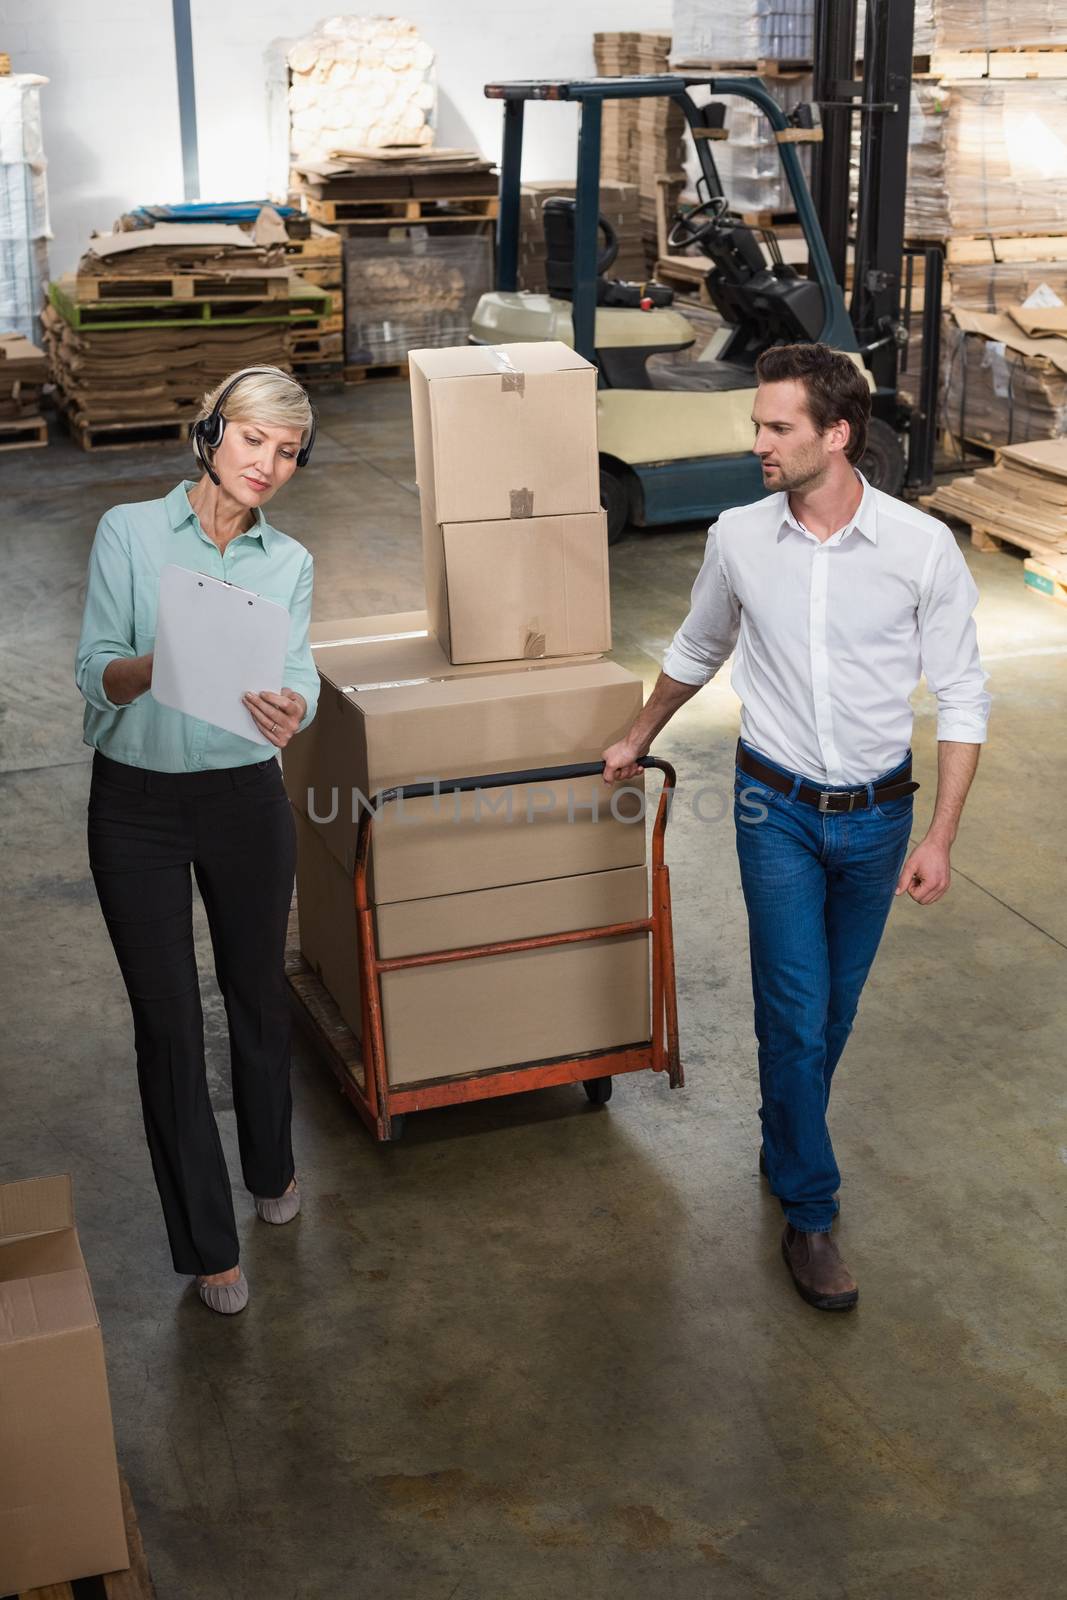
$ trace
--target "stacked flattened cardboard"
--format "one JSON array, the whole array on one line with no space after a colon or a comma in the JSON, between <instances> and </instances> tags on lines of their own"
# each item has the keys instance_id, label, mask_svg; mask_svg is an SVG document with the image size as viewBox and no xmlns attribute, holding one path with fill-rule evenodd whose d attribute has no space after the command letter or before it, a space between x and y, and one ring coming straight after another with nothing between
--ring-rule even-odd
<instances>
[{"instance_id":1,"label":"stacked flattened cardboard","mask_svg":"<svg viewBox=\"0 0 1067 1600\"><path fill-rule=\"evenodd\" d=\"M1036 48L1067 44L1067 14L1058 0L983 0L978 6L971 0L936 0L930 5L928 0L928 8L931 12L935 46L947 49L996 51L1002 49Z\"/></svg>"},{"instance_id":2,"label":"stacked flattened cardboard","mask_svg":"<svg viewBox=\"0 0 1067 1600\"><path fill-rule=\"evenodd\" d=\"M647 273L651 274L658 254L657 217L659 179L667 179L672 186L672 200L678 198L684 185L685 116L669 97L652 96L629 100L606 100L602 114L602 179L637 183ZM599 76L661 75L669 72L670 35L650 32L595 33L594 56Z\"/></svg>"},{"instance_id":3,"label":"stacked flattened cardboard","mask_svg":"<svg viewBox=\"0 0 1067 1600\"><path fill-rule=\"evenodd\" d=\"M645 281L647 265L643 241L638 187L634 184L601 179L599 190L599 210L617 234L619 249L614 263L607 269L609 276L637 282ZM522 184L521 196L519 255L519 288L543 292L546 288L545 264L546 252L542 213L544 202L551 197L575 198L576 186L573 180L556 181L546 180Z\"/></svg>"},{"instance_id":4,"label":"stacked flattened cardboard","mask_svg":"<svg viewBox=\"0 0 1067 1600\"><path fill-rule=\"evenodd\" d=\"M1067 78L1032 81L993 80L913 85L906 228L911 238L942 240L975 235L1011 236L1060 234L1067 231Z\"/></svg>"},{"instance_id":5,"label":"stacked flattened cardboard","mask_svg":"<svg viewBox=\"0 0 1067 1600\"><path fill-rule=\"evenodd\" d=\"M327 292L305 282L287 266L282 240L264 244L238 226L166 224L93 238L75 276L52 283L44 326L59 402L82 447L184 437L206 391L240 365L265 364L289 368L288 332L319 323L331 308Z\"/></svg>"},{"instance_id":6,"label":"stacked flattened cardboard","mask_svg":"<svg viewBox=\"0 0 1067 1600\"><path fill-rule=\"evenodd\" d=\"M598 655L609 646L606 527L599 505L595 370L560 343L412 351L411 375L417 475L421 499L428 612L316 625L312 644L323 682L317 718L284 752L285 781L299 820L298 904L301 948L357 1037L363 1030L352 885L356 831L353 806L394 785L597 761L604 747L624 733L641 704L641 681ZM611 924L646 914L645 841L639 794L611 794L598 776L535 786L502 787L387 805L375 818L368 885L382 958ZM392 1084L421 1082L644 1040L649 1030L646 940L628 937L385 974L382 991L388 1072Z\"/></svg>"},{"instance_id":7,"label":"stacked flattened cardboard","mask_svg":"<svg viewBox=\"0 0 1067 1600\"><path fill-rule=\"evenodd\" d=\"M1046 309L1012 306L1007 314L980 313L956 306L944 320L942 344L943 393L941 414L943 427L956 439L991 446L1044 438L1056 438L1067 433L1067 320L1067 309L1062 306Z\"/></svg>"},{"instance_id":8,"label":"stacked flattened cardboard","mask_svg":"<svg viewBox=\"0 0 1067 1600\"><path fill-rule=\"evenodd\" d=\"M0 1395L0 1593L22 1595L51 1588L130 1567L111 1417L101 1329L75 1225L70 1177L56 1176L0 1185Z\"/></svg>"},{"instance_id":9,"label":"stacked flattened cardboard","mask_svg":"<svg viewBox=\"0 0 1067 1600\"><path fill-rule=\"evenodd\" d=\"M0 332L0 449L8 449L43 446L48 443L47 426L40 412L41 390L48 377L48 361L43 351L19 334Z\"/></svg>"}]
</instances>

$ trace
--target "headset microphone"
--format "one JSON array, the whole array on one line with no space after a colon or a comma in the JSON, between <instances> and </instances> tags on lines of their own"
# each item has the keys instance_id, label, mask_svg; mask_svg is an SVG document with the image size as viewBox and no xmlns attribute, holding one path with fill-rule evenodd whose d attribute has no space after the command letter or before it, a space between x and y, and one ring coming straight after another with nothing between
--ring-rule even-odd
<instances>
[{"instance_id":1,"label":"headset microphone","mask_svg":"<svg viewBox=\"0 0 1067 1600\"><path fill-rule=\"evenodd\" d=\"M222 407L229 396L241 381L254 375L278 375L270 369L249 369L241 373L226 386L218 397L212 410L206 418L199 419L193 426L192 435L196 456L215 485L220 485L220 479L207 456L207 450L216 450L221 443L226 428L226 419L222 412ZM312 406L310 428L307 440L301 447L297 456L297 466L302 468L307 465L315 441L317 422L315 411ZM299 389L307 399L306 393L296 379L283 375Z\"/></svg>"}]
</instances>

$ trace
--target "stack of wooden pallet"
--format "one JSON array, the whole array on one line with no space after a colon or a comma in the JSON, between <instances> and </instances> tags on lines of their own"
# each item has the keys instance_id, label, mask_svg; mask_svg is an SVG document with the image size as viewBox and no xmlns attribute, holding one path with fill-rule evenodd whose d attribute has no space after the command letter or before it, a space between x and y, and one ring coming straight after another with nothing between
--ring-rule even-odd
<instances>
[{"instance_id":1,"label":"stack of wooden pallet","mask_svg":"<svg viewBox=\"0 0 1067 1600\"><path fill-rule=\"evenodd\" d=\"M618 236L619 253L608 271L609 275L631 281L644 281L647 275L638 190L635 184L601 179L599 190L599 210ZM522 289L543 291L546 287L545 263L546 253L542 213L544 202L551 197L574 198L577 186L573 180L557 181L545 180L522 184L521 196L519 255L519 282Z\"/></svg>"},{"instance_id":2,"label":"stack of wooden pallet","mask_svg":"<svg viewBox=\"0 0 1067 1600\"><path fill-rule=\"evenodd\" d=\"M47 426L41 414L41 390L48 377L48 363L45 354L22 335L15 333L0 333L0 449L6 450L42 446L48 443Z\"/></svg>"},{"instance_id":3,"label":"stack of wooden pallet","mask_svg":"<svg viewBox=\"0 0 1067 1600\"><path fill-rule=\"evenodd\" d=\"M1067 440L1041 440L1005 447L997 452L995 465L941 485L921 502L928 508L969 525L973 545L981 551L996 551L1004 542L1026 550L1025 579L1032 590L1067 604Z\"/></svg>"},{"instance_id":4,"label":"stack of wooden pallet","mask_svg":"<svg viewBox=\"0 0 1067 1600\"><path fill-rule=\"evenodd\" d=\"M328 160L300 162L293 170L293 199L316 224L330 228L344 246L344 356L345 376L356 382L368 375L406 375L407 348L464 340L478 292L489 286L491 231L498 213L498 178L494 165L469 149L402 149L335 153ZM445 293L449 305L440 304L442 259L464 259L472 271L466 286L457 279ZM434 280L428 291L436 301L419 309L412 300L420 273L429 270ZM441 310L450 313L444 324L434 317Z\"/></svg>"},{"instance_id":5,"label":"stack of wooden pallet","mask_svg":"<svg viewBox=\"0 0 1067 1600\"><path fill-rule=\"evenodd\" d=\"M603 114L601 176L606 179L637 183L647 273L651 274L658 255L657 214L659 180L664 177L672 184L672 200L681 194L685 179L684 167L686 122L683 113L668 96L605 102ZM594 33L594 54L598 75L606 76L666 74L669 70L671 35L652 32Z\"/></svg>"},{"instance_id":6,"label":"stack of wooden pallet","mask_svg":"<svg viewBox=\"0 0 1067 1600\"><path fill-rule=\"evenodd\" d=\"M316 329L330 314L330 296L290 270L281 242L264 245L236 226L211 224L200 227L176 224L93 238L74 275L52 283L43 322L59 404L78 443L85 449L185 438L205 392L236 368L256 363L290 367L288 336L298 328Z\"/></svg>"}]
</instances>

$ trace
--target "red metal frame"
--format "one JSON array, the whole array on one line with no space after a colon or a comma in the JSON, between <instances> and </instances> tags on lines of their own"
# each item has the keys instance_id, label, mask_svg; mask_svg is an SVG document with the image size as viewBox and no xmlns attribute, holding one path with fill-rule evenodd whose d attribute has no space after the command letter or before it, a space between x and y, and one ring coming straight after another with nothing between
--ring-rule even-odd
<instances>
[{"instance_id":1,"label":"red metal frame","mask_svg":"<svg viewBox=\"0 0 1067 1600\"><path fill-rule=\"evenodd\" d=\"M353 882L358 929L358 956L361 977L363 1088L342 1068L337 1071L343 1090L379 1142L391 1139L393 1118L414 1111L641 1070L666 1071L671 1088L684 1084L679 1047L669 872L664 859L664 838L676 781L674 768L657 758L645 758L640 765L661 771L664 780L652 833L652 877L649 916L623 923L387 959L379 958L367 883L373 813L363 810L358 827ZM652 940L652 1040L583 1055L526 1063L397 1088L389 1086L380 982L382 973L646 932ZM409 785L382 792L374 798L373 811L394 800L476 787L502 787L599 773L602 763L443 781L435 785Z\"/></svg>"}]
</instances>

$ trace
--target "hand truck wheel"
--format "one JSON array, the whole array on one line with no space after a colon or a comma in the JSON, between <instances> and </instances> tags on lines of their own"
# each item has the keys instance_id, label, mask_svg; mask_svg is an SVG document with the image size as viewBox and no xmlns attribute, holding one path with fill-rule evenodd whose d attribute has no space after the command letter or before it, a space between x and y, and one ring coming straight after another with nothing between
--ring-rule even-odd
<instances>
[{"instance_id":1,"label":"hand truck wheel","mask_svg":"<svg viewBox=\"0 0 1067 1600\"><path fill-rule=\"evenodd\" d=\"M590 1102L595 1105L604 1105L611 1099L613 1090L613 1076L607 1075L597 1078L583 1081L583 1086Z\"/></svg>"}]
</instances>

